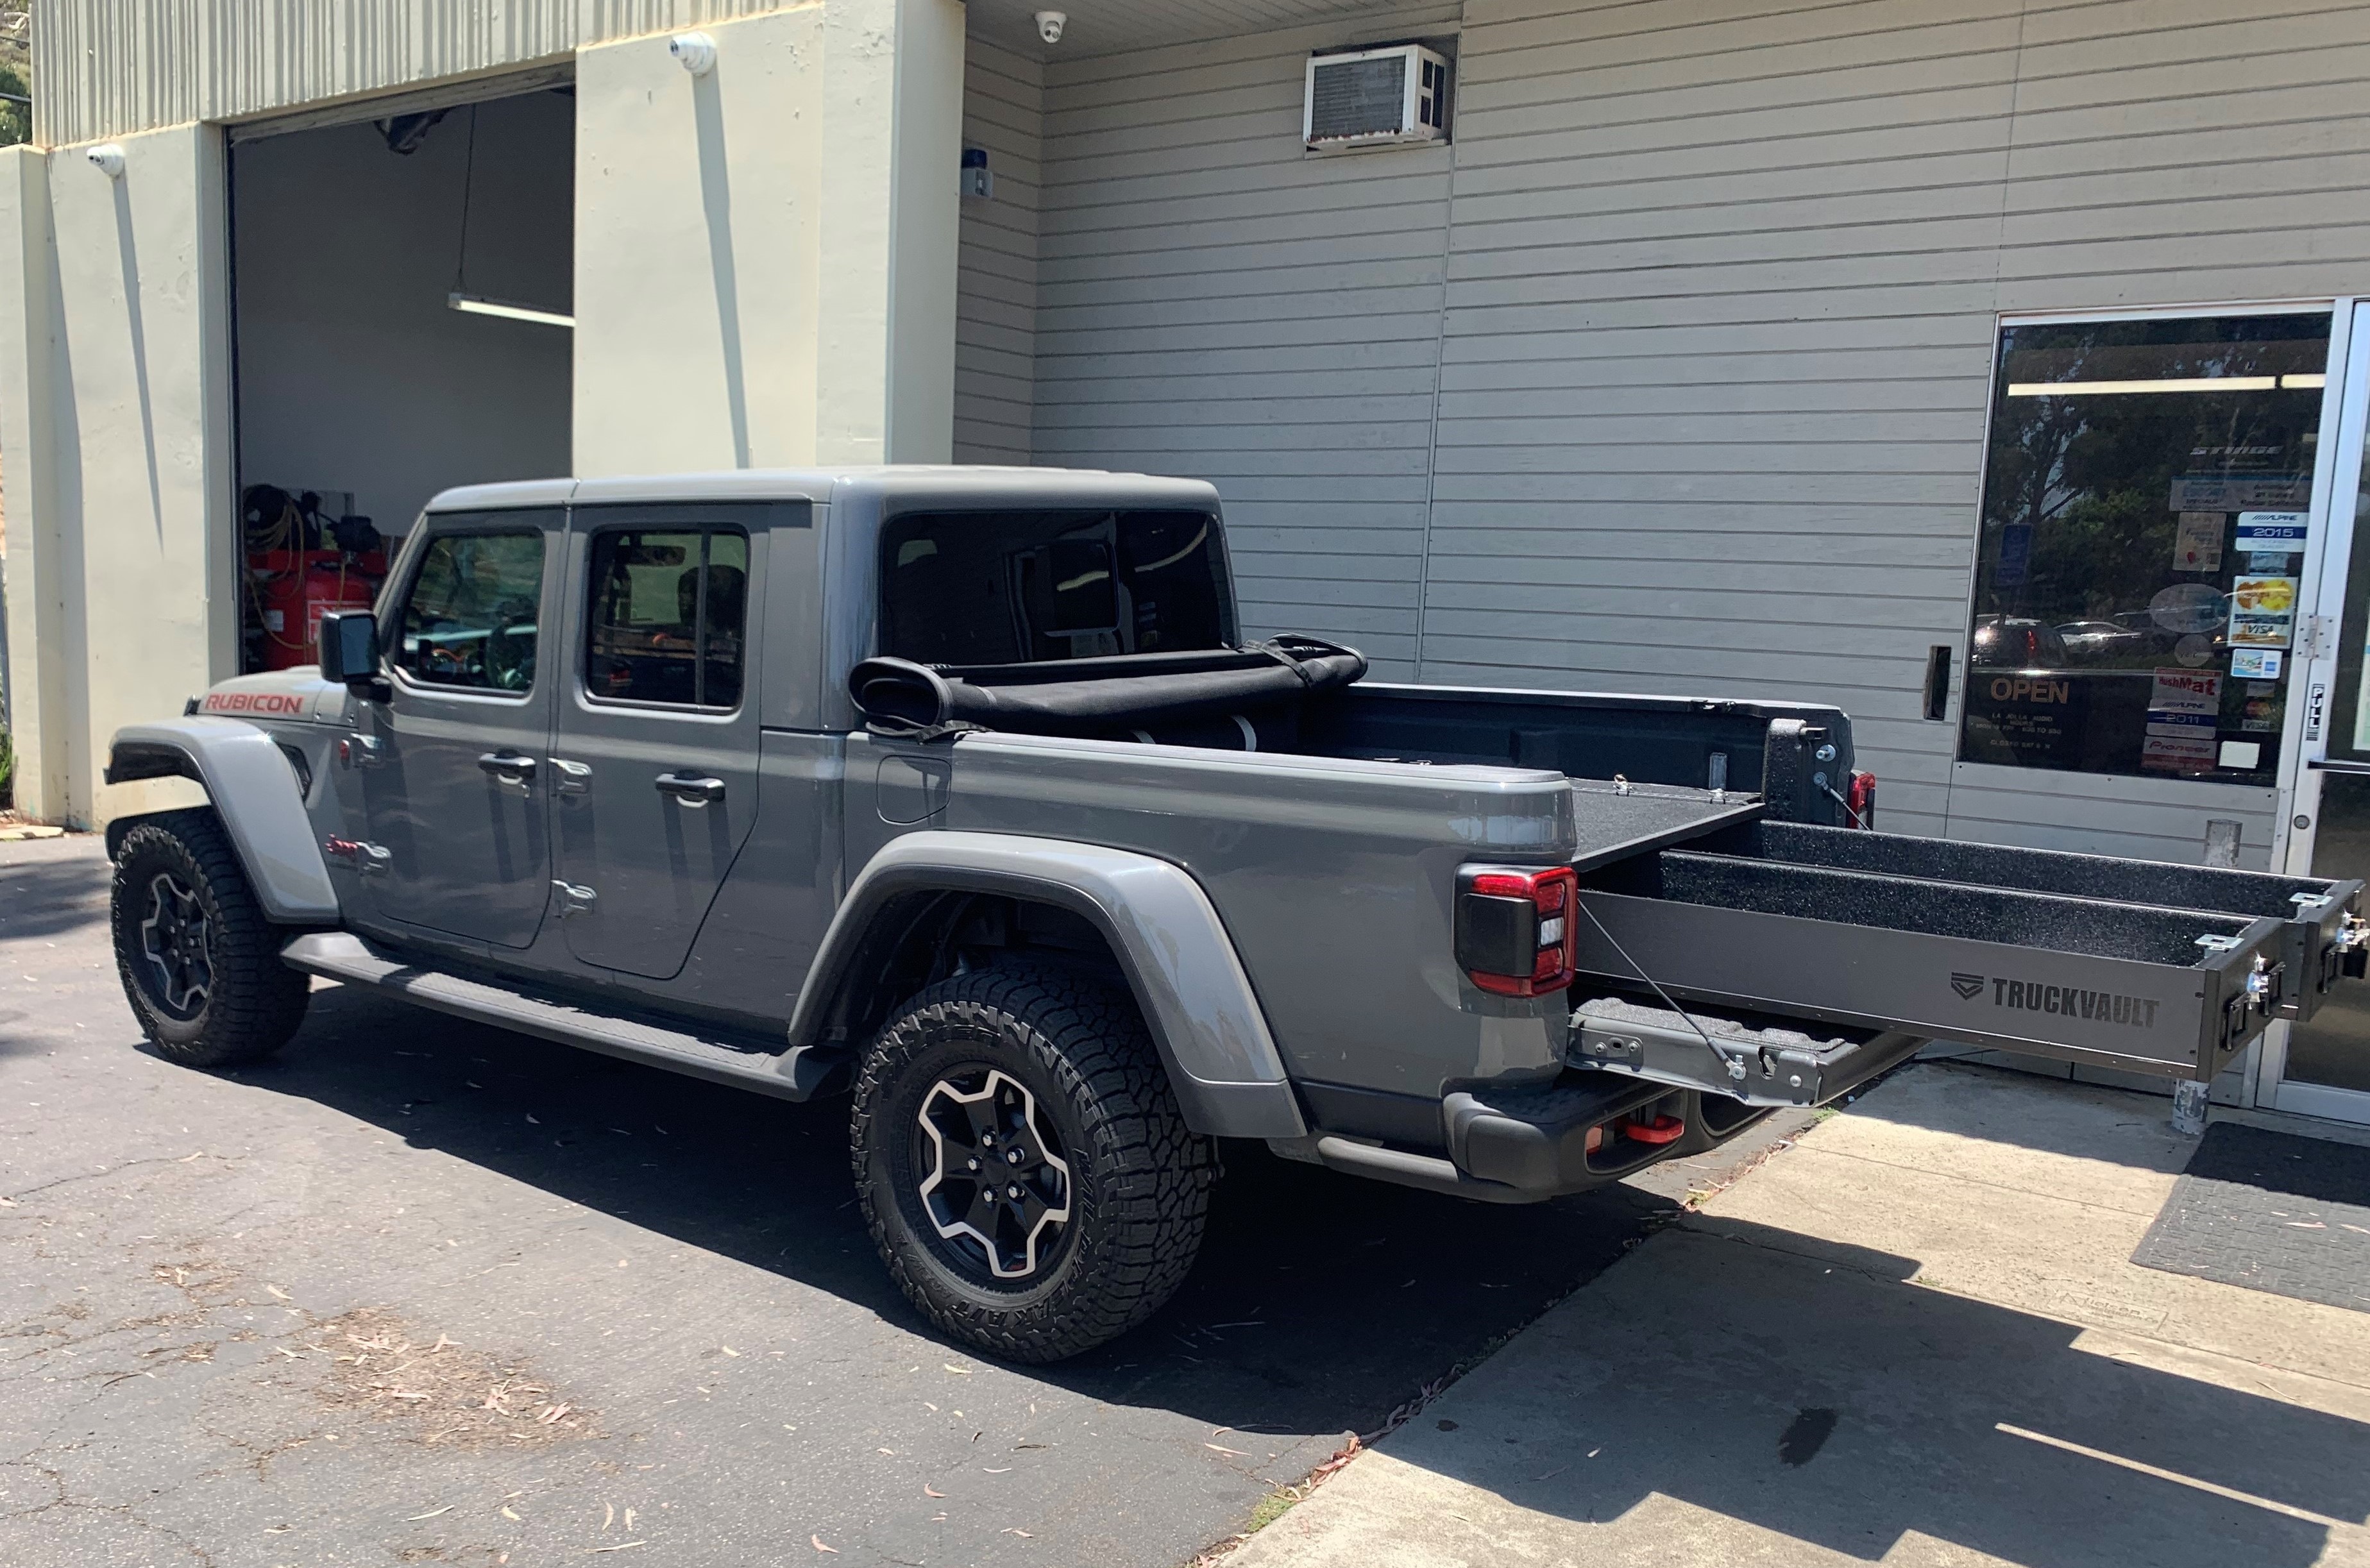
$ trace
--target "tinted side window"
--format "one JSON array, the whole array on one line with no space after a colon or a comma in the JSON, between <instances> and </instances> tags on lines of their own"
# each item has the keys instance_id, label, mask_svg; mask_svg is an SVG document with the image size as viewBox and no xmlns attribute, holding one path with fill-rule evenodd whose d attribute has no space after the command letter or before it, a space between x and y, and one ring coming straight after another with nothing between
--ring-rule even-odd
<instances>
[{"instance_id":1,"label":"tinted side window","mask_svg":"<svg viewBox=\"0 0 2370 1568\"><path fill-rule=\"evenodd\" d=\"M1209 514L1186 511L1101 512L911 513L890 520L882 534L880 651L923 663L970 666L1053 660L1126 653L1180 651L1223 647L1233 633L1221 530Z\"/></svg>"},{"instance_id":2,"label":"tinted side window","mask_svg":"<svg viewBox=\"0 0 2370 1568\"><path fill-rule=\"evenodd\" d=\"M591 555L586 681L592 696L615 700L728 708L739 704L742 689L748 542L738 531L695 529L613 530L594 535Z\"/></svg>"},{"instance_id":3,"label":"tinted side window","mask_svg":"<svg viewBox=\"0 0 2370 1568\"><path fill-rule=\"evenodd\" d=\"M394 661L411 680L425 684L523 692L532 688L535 671L544 543L540 530L441 535L430 541L404 605Z\"/></svg>"}]
</instances>

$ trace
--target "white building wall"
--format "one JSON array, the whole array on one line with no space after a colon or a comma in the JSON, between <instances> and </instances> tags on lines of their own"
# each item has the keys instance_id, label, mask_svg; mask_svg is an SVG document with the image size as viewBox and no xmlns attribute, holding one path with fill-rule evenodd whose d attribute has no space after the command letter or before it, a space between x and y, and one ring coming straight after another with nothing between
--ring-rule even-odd
<instances>
[{"instance_id":1,"label":"white building wall","mask_svg":"<svg viewBox=\"0 0 2370 1568\"><path fill-rule=\"evenodd\" d=\"M2241 818L2250 864L2263 864L2274 818L2271 791L1955 765L1955 726L1919 717L1927 649L1949 644L1962 670L1994 328L1998 314L2370 292L2370 6L2298 10L2272 0L1982 0L1708 6L1688 0L1468 0L1463 7L1049 65L1037 372L1037 461L1170 468L1215 479L1238 526L1248 619L1355 640L1388 672L1439 680L1792 697L1839 703L1882 784L1886 825L1908 830L2194 860L2209 815ZM1308 158L1297 143L1302 60L1310 48L1460 31L1454 146Z\"/></svg>"},{"instance_id":2,"label":"white building wall","mask_svg":"<svg viewBox=\"0 0 2370 1568\"><path fill-rule=\"evenodd\" d=\"M954 452L958 463L1023 464L1030 462L1035 371L1043 68L1040 63L972 37L969 44L965 78L962 144L987 154L994 191L988 200L966 196L961 202L955 380Z\"/></svg>"},{"instance_id":3,"label":"white building wall","mask_svg":"<svg viewBox=\"0 0 2370 1568\"><path fill-rule=\"evenodd\" d=\"M228 532L208 529L208 518L231 516L226 268L219 217L223 194L218 132L191 125L124 140L124 172L113 180L83 160L9 155L18 176L5 193L27 254L9 287L9 364L23 364L29 417L2 424L14 508L19 470L34 492L9 540L11 667L36 672L13 693L20 724L27 697L36 697L20 803L36 814L99 820L159 798L157 784L102 785L105 738L121 725L177 713L185 699L235 667L236 588ZM38 244L37 209L45 196L52 245ZM20 613L19 592L34 597L33 613Z\"/></svg>"},{"instance_id":4,"label":"white building wall","mask_svg":"<svg viewBox=\"0 0 2370 1568\"><path fill-rule=\"evenodd\" d=\"M1390 677L1415 671L1415 616L1425 534L1451 150L1444 147L1310 159L1300 144L1303 69L1310 48L1455 31L1455 6L1386 12L1356 22L1049 65L1046 74L1034 456L1040 464L1134 468L1210 479L1226 498L1245 628L1256 635L1291 629L1354 642Z\"/></svg>"}]
</instances>

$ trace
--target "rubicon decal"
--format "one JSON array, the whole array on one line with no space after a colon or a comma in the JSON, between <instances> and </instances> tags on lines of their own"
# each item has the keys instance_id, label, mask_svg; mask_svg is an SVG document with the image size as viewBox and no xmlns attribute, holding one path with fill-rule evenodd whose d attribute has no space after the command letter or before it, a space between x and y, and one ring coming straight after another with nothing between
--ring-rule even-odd
<instances>
[{"instance_id":1,"label":"rubicon decal","mask_svg":"<svg viewBox=\"0 0 2370 1568\"><path fill-rule=\"evenodd\" d=\"M1988 985L1994 1007L2038 1012L2054 1015L2145 1029L2153 1027L2159 1003L2156 999L2039 981L1955 972L1949 977L1951 988L1962 1000L1977 1001Z\"/></svg>"},{"instance_id":2,"label":"rubicon decal","mask_svg":"<svg viewBox=\"0 0 2370 1568\"><path fill-rule=\"evenodd\" d=\"M305 699L287 692L233 691L208 692L202 704L202 711L209 713L253 713L295 715L304 712Z\"/></svg>"}]
</instances>

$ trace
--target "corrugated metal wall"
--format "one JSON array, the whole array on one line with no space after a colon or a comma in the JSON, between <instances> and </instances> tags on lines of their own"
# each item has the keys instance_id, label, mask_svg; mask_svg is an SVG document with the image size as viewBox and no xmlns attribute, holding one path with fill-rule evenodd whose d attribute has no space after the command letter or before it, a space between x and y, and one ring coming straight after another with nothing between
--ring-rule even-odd
<instances>
[{"instance_id":1,"label":"corrugated metal wall","mask_svg":"<svg viewBox=\"0 0 2370 1568\"><path fill-rule=\"evenodd\" d=\"M1035 368L1043 67L1037 63L973 38L968 46L963 135L965 148L985 151L994 185L991 200L964 197L961 219L955 389L955 460L968 463L1026 464L1030 461Z\"/></svg>"},{"instance_id":2,"label":"corrugated metal wall","mask_svg":"<svg viewBox=\"0 0 2370 1568\"><path fill-rule=\"evenodd\" d=\"M1301 62L1309 47L1428 31L1428 25L1310 30L1049 67L1037 428L1039 460L1168 467L1215 478L1244 526L1246 593L1255 623L1352 635L1401 671L1421 653L1423 679L1802 696L1846 706L1898 829L2195 858L2204 815L2240 815L2259 864L2272 829L2270 792L1953 766L1954 727L1917 717L1927 647L1963 642L1995 313L2370 292L2370 6L2302 7L2273 0L1873 0L1820 6L1674 0L1471 0L1463 8L1455 148L1305 159L1296 143Z\"/></svg>"},{"instance_id":3,"label":"corrugated metal wall","mask_svg":"<svg viewBox=\"0 0 2370 1568\"><path fill-rule=\"evenodd\" d=\"M235 4L191 5L185 0L42 0L32 31L35 72L42 86L36 106L37 139L52 146L97 140L196 120L223 120L442 79L512 69L600 41L788 8L783 0L239 0Z\"/></svg>"}]
</instances>

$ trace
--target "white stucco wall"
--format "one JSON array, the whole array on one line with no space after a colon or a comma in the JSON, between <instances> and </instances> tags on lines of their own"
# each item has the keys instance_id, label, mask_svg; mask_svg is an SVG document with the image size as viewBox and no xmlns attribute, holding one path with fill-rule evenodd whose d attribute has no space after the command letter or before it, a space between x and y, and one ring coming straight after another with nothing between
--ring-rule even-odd
<instances>
[{"instance_id":1,"label":"white stucco wall","mask_svg":"<svg viewBox=\"0 0 2370 1568\"><path fill-rule=\"evenodd\" d=\"M227 318L218 132L188 125L123 140L124 173L111 180L77 153L13 155L4 194L17 236L0 349L24 369L26 406L0 421L0 470L12 475L11 598L32 596L31 614L11 602L12 665L37 670L17 692L17 719L27 757L22 803L36 813L97 822L155 798L153 786L111 789L98 782L107 738L119 725L178 712L184 699L229 670L236 656L233 566L226 532L208 529L208 518L229 516ZM40 243L37 212L45 174L51 245ZM19 473L32 495L16 506Z\"/></svg>"},{"instance_id":2,"label":"white stucco wall","mask_svg":"<svg viewBox=\"0 0 2370 1568\"><path fill-rule=\"evenodd\" d=\"M718 47L712 73L690 76L657 36L586 49L579 54L574 464L585 475L791 464L949 460L952 448L953 338L963 18L958 0L834 0L707 29Z\"/></svg>"}]
</instances>

